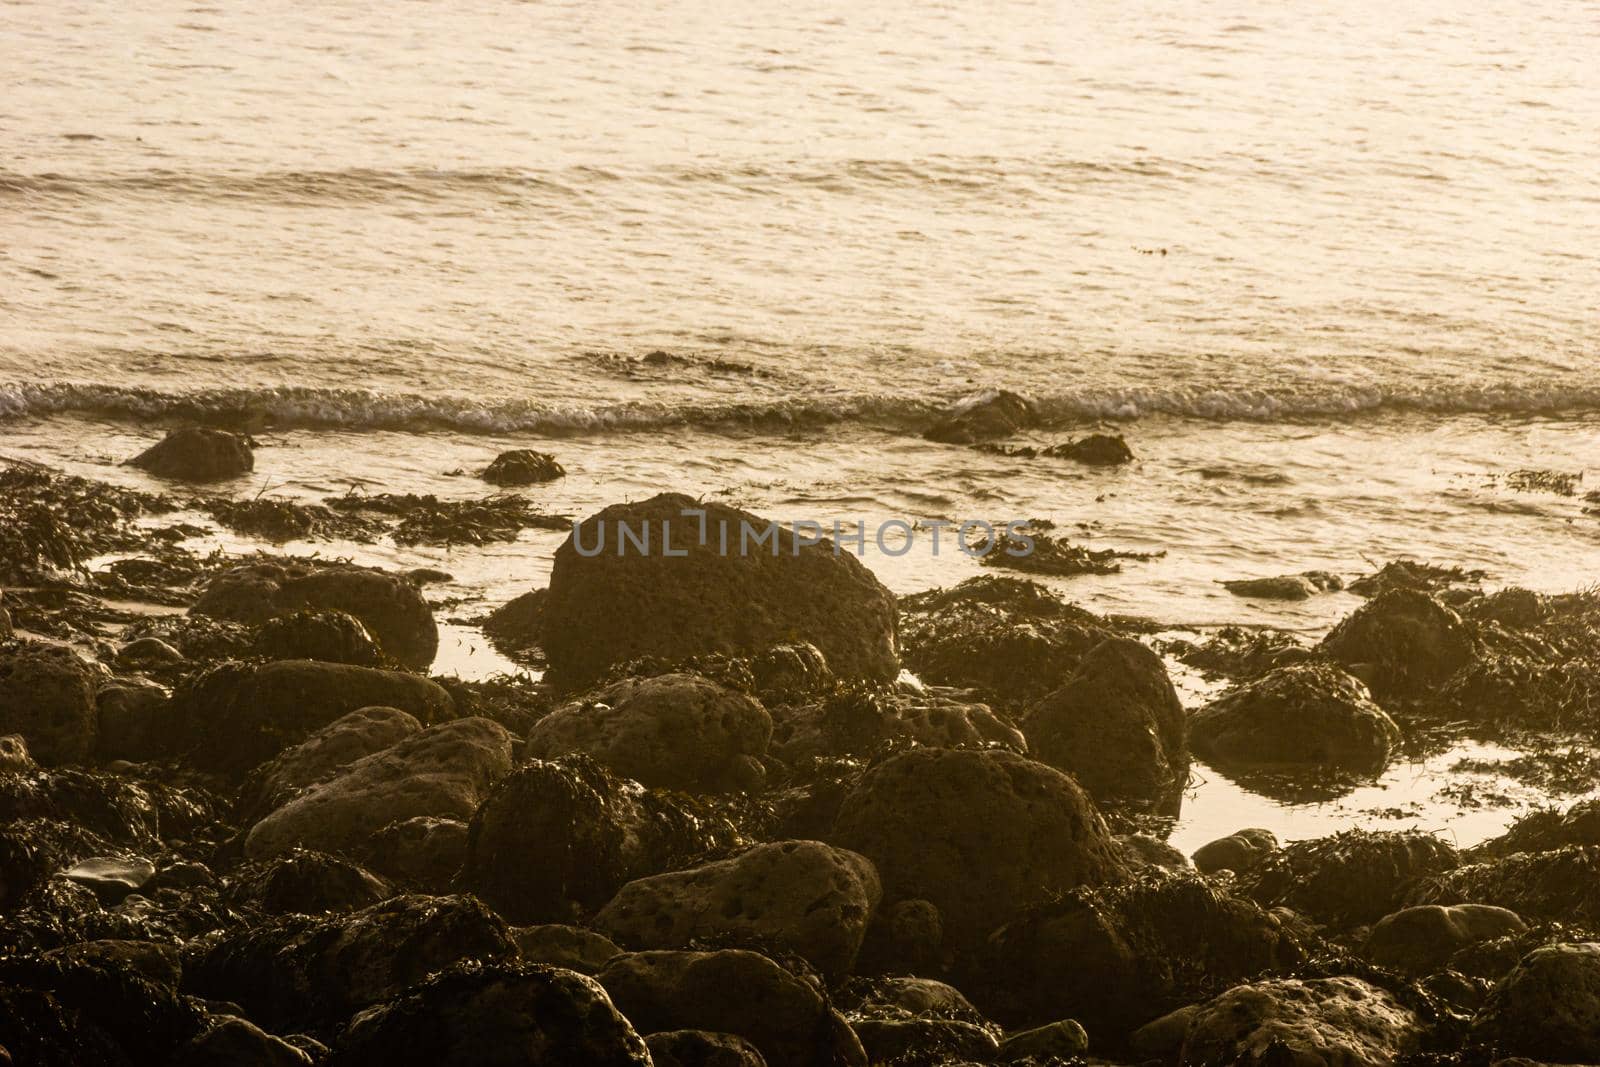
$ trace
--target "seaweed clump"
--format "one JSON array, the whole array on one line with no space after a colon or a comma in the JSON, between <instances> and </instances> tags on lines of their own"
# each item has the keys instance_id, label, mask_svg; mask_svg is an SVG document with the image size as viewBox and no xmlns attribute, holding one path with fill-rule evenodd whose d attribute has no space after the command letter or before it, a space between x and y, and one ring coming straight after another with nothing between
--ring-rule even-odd
<instances>
[{"instance_id":1,"label":"seaweed clump","mask_svg":"<svg viewBox=\"0 0 1600 1067\"><path fill-rule=\"evenodd\" d=\"M483 544L514 541L524 529L567 530L571 525L571 518L541 512L527 498L514 494L499 494L479 499L445 501L431 495L385 493L328 498L327 503L336 510L349 514L370 513L398 517L399 521L392 531L395 542L400 545L419 545Z\"/></svg>"},{"instance_id":2,"label":"seaweed clump","mask_svg":"<svg viewBox=\"0 0 1600 1067\"><path fill-rule=\"evenodd\" d=\"M143 515L166 513L174 506L164 498L65 475L30 464L14 464L0 472L0 580L23 585L53 571L83 571L87 561L97 555L138 546L143 539L132 530L132 521Z\"/></svg>"},{"instance_id":3,"label":"seaweed clump","mask_svg":"<svg viewBox=\"0 0 1600 1067\"><path fill-rule=\"evenodd\" d=\"M352 540L370 540L380 525L351 514L340 514L323 505L305 504L283 499L257 497L250 500L209 499L203 502L204 510L220 525L239 533L279 543L287 541L333 538Z\"/></svg>"},{"instance_id":4,"label":"seaweed clump","mask_svg":"<svg viewBox=\"0 0 1600 1067\"><path fill-rule=\"evenodd\" d=\"M1073 544L1046 532L1053 524L1037 521L1027 526L1006 531L973 543L973 551L981 554L981 563L985 565L1061 577L1089 574L1105 575L1121 572L1123 560L1147 561L1163 557L1165 552L1144 553L1113 549L1096 550Z\"/></svg>"}]
</instances>

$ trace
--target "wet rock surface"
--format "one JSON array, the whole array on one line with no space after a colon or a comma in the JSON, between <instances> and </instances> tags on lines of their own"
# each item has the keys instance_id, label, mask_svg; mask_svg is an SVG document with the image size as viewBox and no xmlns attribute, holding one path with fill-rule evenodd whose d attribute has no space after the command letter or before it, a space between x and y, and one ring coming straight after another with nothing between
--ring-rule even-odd
<instances>
[{"instance_id":1,"label":"wet rock surface","mask_svg":"<svg viewBox=\"0 0 1600 1067\"><path fill-rule=\"evenodd\" d=\"M207 482L237 477L254 470L253 446L247 437L225 431L206 428L183 428L171 432L162 440L127 462L162 478L194 482Z\"/></svg>"},{"instance_id":2,"label":"wet rock surface","mask_svg":"<svg viewBox=\"0 0 1600 1067\"><path fill-rule=\"evenodd\" d=\"M1261 765L1307 763L1366 770L1382 768L1402 734L1397 724L1371 700L1364 685L1356 678L1330 666L1307 664L1282 667L1242 686L1196 712L1190 723L1191 742L1198 755L1225 765Z\"/></svg>"},{"instance_id":3,"label":"wet rock surface","mask_svg":"<svg viewBox=\"0 0 1600 1067\"><path fill-rule=\"evenodd\" d=\"M1267 856L1240 881L1245 892L1266 906L1285 904L1321 922L1342 926L1374 922L1400 907L1419 880L1455 869L1460 862L1456 849L1438 837L1416 831L1380 832L1350 831L1329 837L1294 843Z\"/></svg>"},{"instance_id":4,"label":"wet rock surface","mask_svg":"<svg viewBox=\"0 0 1600 1067\"><path fill-rule=\"evenodd\" d=\"M17 642L0 645L0 734L18 734L25 740L34 758L45 764L78 762L87 758L95 748L98 726L94 679L91 670L72 650L33 642Z\"/></svg>"},{"instance_id":5,"label":"wet rock surface","mask_svg":"<svg viewBox=\"0 0 1600 1067\"><path fill-rule=\"evenodd\" d=\"M815 841L790 841L759 845L735 857L683 871L658 875L626 884L594 918L595 927L618 943L633 949L684 948L700 941L730 943L742 940L769 950L799 955L825 974L837 976L849 973L881 894L876 871L865 857Z\"/></svg>"},{"instance_id":6,"label":"wet rock surface","mask_svg":"<svg viewBox=\"0 0 1600 1067\"><path fill-rule=\"evenodd\" d=\"M1600 942L1550 945L1527 954L1496 986L1472 1024L1472 1039L1508 1054L1557 1063L1593 1062L1600 1059Z\"/></svg>"},{"instance_id":7,"label":"wet rock surface","mask_svg":"<svg viewBox=\"0 0 1600 1067\"><path fill-rule=\"evenodd\" d=\"M818 647L838 676L886 683L897 675L895 599L849 551L835 552L830 542L802 546L788 526L778 529L771 547L738 547L745 527L765 534L769 521L728 507L676 494L663 494L637 504L614 505L583 521L557 551L544 608L543 645L553 673L568 687L592 682L612 665L651 655L671 662L704 653L750 654L787 641L806 640ZM618 552L620 523L637 535L648 529L656 550ZM609 547L588 558L578 552L578 543L592 550L604 536ZM702 543L699 521L684 511L703 511L706 537ZM731 548L720 550L720 530L728 529ZM664 555L666 543L683 557Z\"/></svg>"},{"instance_id":8,"label":"wet rock surface","mask_svg":"<svg viewBox=\"0 0 1600 1067\"><path fill-rule=\"evenodd\" d=\"M1322 643L1322 649L1333 659L1367 681L1376 695L1415 695L1428 686L1442 682L1472 659L1472 641L1458 614L1424 591L1396 588L1380 593L1333 629Z\"/></svg>"},{"instance_id":9,"label":"wet rock surface","mask_svg":"<svg viewBox=\"0 0 1600 1067\"><path fill-rule=\"evenodd\" d=\"M1357 1067L1383 1067L1418 1049L1421 1024L1416 1015L1385 991L1351 976L1310 980L1276 980L1235 987L1207 1003L1190 1017L1179 1060L1182 1067L1193 1067L1221 1063L1337 1063Z\"/></svg>"},{"instance_id":10,"label":"wet rock surface","mask_svg":"<svg viewBox=\"0 0 1600 1067\"><path fill-rule=\"evenodd\" d=\"M528 756L553 760L569 754L586 753L615 772L650 786L710 792L744 791L759 788L766 774L760 763L772 734L772 721L766 710L750 697L693 674L671 674L641 679L625 679L551 712L534 726L527 738Z\"/></svg>"},{"instance_id":11,"label":"wet rock surface","mask_svg":"<svg viewBox=\"0 0 1600 1067\"><path fill-rule=\"evenodd\" d=\"M1374 925L1363 948L1363 954L1377 964L1420 977L1443 969L1457 952L1475 943L1527 931L1527 925L1518 915L1506 909L1485 905L1462 904L1453 906L1424 905L1405 908L1386 916Z\"/></svg>"},{"instance_id":12,"label":"wet rock surface","mask_svg":"<svg viewBox=\"0 0 1600 1067\"><path fill-rule=\"evenodd\" d=\"M524 486L552 481L565 476L565 470L553 455L532 450L520 449L502 453L495 458L482 473L483 480L497 486Z\"/></svg>"}]
</instances>

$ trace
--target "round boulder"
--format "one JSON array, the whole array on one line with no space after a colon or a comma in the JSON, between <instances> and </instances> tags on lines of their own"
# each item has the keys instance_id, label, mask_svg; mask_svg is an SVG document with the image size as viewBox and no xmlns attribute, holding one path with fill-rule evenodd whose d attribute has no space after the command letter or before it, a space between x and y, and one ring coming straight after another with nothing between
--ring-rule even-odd
<instances>
[{"instance_id":1,"label":"round boulder","mask_svg":"<svg viewBox=\"0 0 1600 1067\"><path fill-rule=\"evenodd\" d=\"M1277 838L1271 831L1263 828L1247 828L1210 842L1196 850L1192 857L1196 869L1205 874L1214 874L1224 870L1240 873L1250 870L1264 857L1279 848Z\"/></svg>"},{"instance_id":2,"label":"round boulder","mask_svg":"<svg viewBox=\"0 0 1600 1067\"><path fill-rule=\"evenodd\" d=\"M1023 723L1031 754L1038 760L1068 772L1099 801L1126 800L1152 801L1172 795L1186 783L1188 770L1185 713L1159 654L1132 638L1114 638L1099 644L1087 654L1072 678L1037 704Z\"/></svg>"},{"instance_id":3,"label":"round boulder","mask_svg":"<svg viewBox=\"0 0 1600 1067\"><path fill-rule=\"evenodd\" d=\"M28 751L43 765L86 761L95 749L98 726L94 675L90 667L69 649L32 642L18 642L0 648L0 735L19 734L26 740Z\"/></svg>"},{"instance_id":4,"label":"round boulder","mask_svg":"<svg viewBox=\"0 0 1600 1067\"><path fill-rule=\"evenodd\" d=\"M824 539L812 544L786 524L770 523L747 512L677 494L662 494L639 503L611 506L581 522L556 552L544 609L543 644L554 678L568 688L592 682L614 664L651 656L670 663L705 654L752 655L784 642L810 641L840 678L887 682L898 676L895 598L850 551Z\"/></svg>"},{"instance_id":5,"label":"round boulder","mask_svg":"<svg viewBox=\"0 0 1600 1067\"><path fill-rule=\"evenodd\" d=\"M1312 763L1363 771L1378 770L1387 762L1392 747L1400 740L1400 729L1390 717L1369 698L1365 685L1339 669L1320 664L1298 664L1279 668L1226 694L1195 713L1190 723L1190 742L1197 755L1222 765L1259 765Z\"/></svg>"},{"instance_id":6,"label":"round boulder","mask_svg":"<svg viewBox=\"0 0 1600 1067\"><path fill-rule=\"evenodd\" d=\"M172 431L160 442L128 461L130 465L167 479L197 482L207 482L237 477L253 470L252 444L247 437L221 430L194 427Z\"/></svg>"},{"instance_id":7,"label":"round boulder","mask_svg":"<svg viewBox=\"0 0 1600 1067\"><path fill-rule=\"evenodd\" d=\"M1479 904L1463 904L1452 906L1424 905L1406 908L1385 917L1372 928L1362 953L1374 963L1415 976L1424 976L1443 969L1457 951L1479 942L1526 931L1528 925L1515 913L1503 908Z\"/></svg>"},{"instance_id":8,"label":"round boulder","mask_svg":"<svg viewBox=\"0 0 1600 1067\"><path fill-rule=\"evenodd\" d=\"M379 666L384 658L376 640L360 620L344 611L300 611L277 617L262 624L256 634L251 653L264 659L279 660L305 659L362 666Z\"/></svg>"},{"instance_id":9,"label":"round boulder","mask_svg":"<svg viewBox=\"0 0 1600 1067\"><path fill-rule=\"evenodd\" d=\"M1322 642L1322 649L1333 659L1366 679L1379 697L1415 695L1448 678L1472 659L1473 647L1470 636L1457 613L1420 589L1393 588L1379 594L1337 625Z\"/></svg>"},{"instance_id":10,"label":"round boulder","mask_svg":"<svg viewBox=\"0 0 1600 1067\"><path fill-rule=\"evenodd\" d=\"M798 954L827 975L842 976L850 972L881 891L873 865L860 855L815 841L787 841L758 845L734 857L685 870L652 876L626 884L592 921L596 928L618 943L632 949L686 948L701 939L726 944L730 939Z\"/></svg>"},{"instance_id":11,"label":"round boulder","mask_svg":"<svg viewBox=\"0 0 1600 1067\"><path fill-rule=\"evenodd\" d=\"M934 903L942 917L947 943L973 948L1021 907L1077 886L1098 884L1121 873L1115 847L1093 803L1072 778L1051 767L1007 751L913 749L893 757L869 771L842 803L830 840L870 859L878 870L888 903L917 898Z\"/></svg>"},{"instance_id":12,"label":"round boulder","mask_svg":"<svg viewBox=\"0 0 1600 1067\"><path fill-rule=\"evenodd\" d=\"M495 458L483 472L481 477L485 481L498 486L523 486L547 482L563 477L566 472L553 455L526 449L506 451Z\"/></svg>"},{"instance_id":13,"label":"round boulder","mask_svg":"<svg viewBox=\"0 0 1600 1067\"><path fill-rule=\"evenodd\" d=\"M671 674L642 679L625 679L551 712L532 727L527 738L527 756L553 760L572 753L586 753L615 772L648 786L702 792L729 792L759 787L765 775L758 758L765 753L774 726L768 713L750 697L694 674Z\"/></svg>"},{"instance_id":14,"label":"round boulder","mask_svg":"<svg viewBox=\"0 0 1600 1067\"><path fill-rule=\"evenodd\" d=\"M1234 987L1200 1007L1191 1017L1179 1060L1181 1067L1204 1067L1224 1063L1337 1064L1343 1067L1389 1067L1406 1054L1418 1050L1423 1027L1420 1019L1386 991L1351 976L1308 980L1281 979Z\"/></svg>"}]
</instances>

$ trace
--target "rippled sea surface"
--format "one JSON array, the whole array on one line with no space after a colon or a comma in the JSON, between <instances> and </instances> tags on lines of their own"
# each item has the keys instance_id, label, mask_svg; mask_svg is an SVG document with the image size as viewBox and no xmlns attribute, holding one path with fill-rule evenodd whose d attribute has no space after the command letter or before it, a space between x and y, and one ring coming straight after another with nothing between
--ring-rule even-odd
<instances>
[{"instance_id":1,"label":"rippled sea surface","mask_svg":"<svg viewBox=\"0 0 1600 1067\"><path fill-rule=\"evenodd\" d=\"M1073 599L1186 627L1234 620L1314 631L1352 608L1344 595L1287 607L1229 597L1217 581L1319 567L1351 574L1401 554L1488 569L1492 583L1568 589L1600 579L1600 448L1600 18L1583 3L1192 2L747 4L617 2L33 3L0 3L0 452L133 483L143 476L115 466L176 420L246 416L264 444L248 491L314 497L351 487L478 495L471 472L507 446L555 450L572 474L540 494L570 515L670 486L792 519L1051 518L1087 545L1166 552L1115 575L1056 582ZM924 443L916 433L946 405L998 386L1028 394L1046 414L1038 445L1100 427L1126 434L1140 462L1109 472ZM556 535L536 534L511 547L444 554L462 599L494 603L543 581ZM899 592L948 583L977 571L970 560L917 547L868 561ZM1520 472L1574 475L1567 495Z\"/></svg>"}]
</instances>

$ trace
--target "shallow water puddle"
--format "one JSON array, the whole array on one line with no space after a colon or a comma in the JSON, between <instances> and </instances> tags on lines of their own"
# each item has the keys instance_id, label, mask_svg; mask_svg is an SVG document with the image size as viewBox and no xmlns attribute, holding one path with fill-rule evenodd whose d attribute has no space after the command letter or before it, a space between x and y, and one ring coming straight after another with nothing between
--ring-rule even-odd
<instances>
[{"instance_id":1,"label":"shallow water puddle","mask_svg":"<svg viewBox=\"0 0 1600 1067\"><path fill-rule=\"evenodd\" d=\"M1187 855L1208 842L1248 826L1270 829L1282 842L1320 837L1350 829L1391 830L1415 829L1437 834L1459 847L1469 847L1501 833L1518 817L1531 810L1597 795L1600 791L1555 799L1545 790L1491 770L1456 769L1461 760L1502 761L1521 755L1520 751L1492 743L1464 740L1442 751L1414 759L1398 758L1384 773L1335 797L1308 800L1291 798L1282 779L1275 784L1263 778L1246 785L1198 761L1193 764L1190 785L1169 842Z\"/></svg>"}]
</instances>

